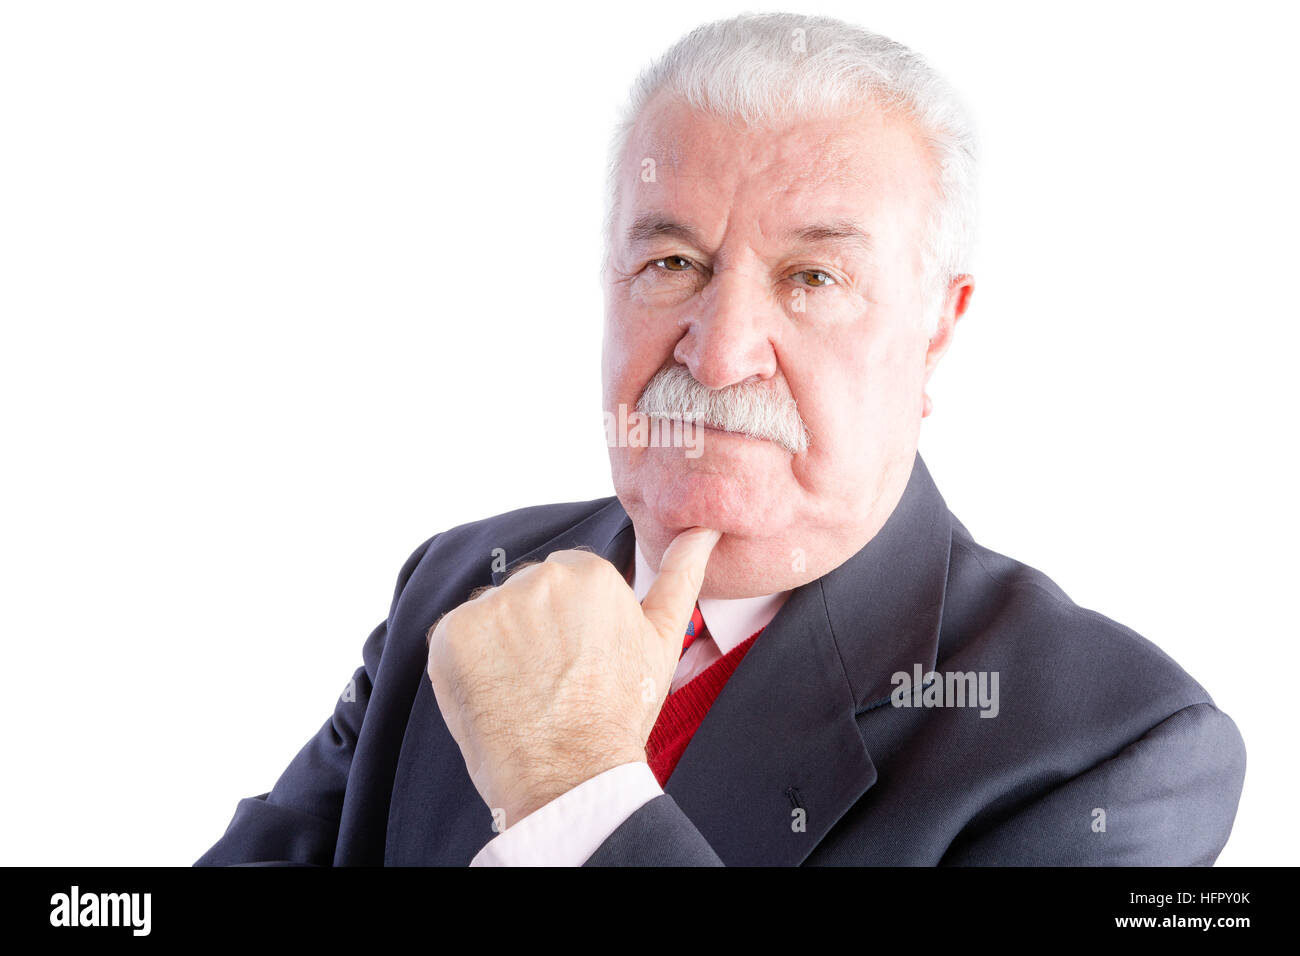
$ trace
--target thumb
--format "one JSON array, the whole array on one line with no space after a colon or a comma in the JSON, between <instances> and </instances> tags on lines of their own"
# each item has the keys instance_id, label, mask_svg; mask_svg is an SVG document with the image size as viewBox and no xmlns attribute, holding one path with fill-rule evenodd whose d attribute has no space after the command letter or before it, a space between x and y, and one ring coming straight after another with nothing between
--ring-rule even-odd
<instances>
[{"instance_id":1,"label":"thumb","mask_svg":"<svg viewBox=\"0 0 1300 956\"><path fill-rule=\"evenodd\" d=\"M661 561L659 575L641 603L643 612L654 628L667 640L680 641L693 610L703 583L706 566L711 553L721 536L721 532L697 526L680 533L668 546Z\"/></svg>"}]
</instances>

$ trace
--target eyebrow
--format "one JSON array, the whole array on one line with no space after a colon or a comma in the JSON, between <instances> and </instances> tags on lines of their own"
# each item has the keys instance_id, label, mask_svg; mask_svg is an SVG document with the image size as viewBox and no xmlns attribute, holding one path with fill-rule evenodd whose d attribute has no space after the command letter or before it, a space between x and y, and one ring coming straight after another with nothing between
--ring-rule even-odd
<instances>
[{"instance_id":1,"label":"eyebrow","mask_svg":"<svg viewBox=\"0 0 1300 956\"><path fill-rule=\"evenodd\" d=\"M679 239L700 246L700 238L698 232L691 227L674 221L654 213L647 213L637 217L629 228L626 235L629 244L634 245L646 244L663 237Z\"/></svg>"},{"instance_id":2,"label":"eyebrow","mask_svg":"<svg viewBox=\"0 0 1300 956\"><path fill-rule=\"evenodd\" d=\"M866 255L874 254L874 244L870 235L849 219L836 219L824 222L814 223L792 231L785 235L786 242L807 245L837 244L855 246ZM673 238L688 242L698 247L702 246L699 233L693 228L655 213L645 213L635 219L625 235L630 245L647 244L659 238Z\"/></svg>"},{"instance_id":3,"label":"eyebrow","mask_svg":"<svg viewBox=\"0 0 1300 956\"><path fill-rule=\"evenodd\" d=\"M871 236L850 220L838 219L827 222L813 224L787 234L786 239L801 242L808 245L837 244L856 246L867 255L874 254L874 244Z\"/></svg>"}]
</instances>

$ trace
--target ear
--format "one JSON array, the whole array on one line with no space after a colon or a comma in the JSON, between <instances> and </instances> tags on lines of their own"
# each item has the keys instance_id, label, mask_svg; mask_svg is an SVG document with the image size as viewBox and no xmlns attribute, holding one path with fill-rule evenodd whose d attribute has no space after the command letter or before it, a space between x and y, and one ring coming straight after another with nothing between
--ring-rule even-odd
<instances>
[{"instance_id":1,"label":"ear","mask_svg":"<svg viewBox=\"0 0 1300 956\"><path fill-rule=\"evenodd\" d=\"M968 309L974 288L974 277L968 274L963 274L952 279L949 285L936 327L929 340L926 356L923 385L928 383L938 363L949 347L957 323ZM926 393L923 400L922 417L928 416L932 410L932 402Z\"/></svg>"}]
</instances>

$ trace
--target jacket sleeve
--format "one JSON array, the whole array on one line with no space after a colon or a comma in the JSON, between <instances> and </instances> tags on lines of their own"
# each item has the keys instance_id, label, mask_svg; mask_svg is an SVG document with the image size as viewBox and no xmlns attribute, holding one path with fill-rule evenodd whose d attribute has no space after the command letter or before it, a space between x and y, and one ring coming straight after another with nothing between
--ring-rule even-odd
<instances>
[{"instance_id":1,"label":"jacket sleeve","mask_svg":"<svg viewBox=\"0 0 1300 956\"><path fill-rule=\"evenodd\" d=\"M724 865L712 848L671 797L665 794L649 801L622 823L600 846L584 865L592 867L615 866L720 866Z\"/></svg>"},{"instance_id":2,"label":"jacket sleeve","mask_svg":"<svg viewBox=\"0 0 1300 956\"><path fill-rule=\"evenodd\" d=\"M1211 866L1230 836L1244 779L1246 749L1234 721L1209 703L1200 703L1180 709L1112 757L1029 803L1006 819L969 841L957 841L941 861L942 865L1083 866Z\"/></svg>"},{"instance_id":3,"label":"jacket sleeve","mask_svg":"<svg viewBox=\"0 0 1300 956\"><path fill-rule=\"evenodd\" d=\"M404 587L434 538L427 540L408 559L400 572L388 618L373 629L362 648L363 665L354 672L336 703L332 715L296 755L269 792L241 799L223 836L195 862L195 866L292 865L305 866L330 866L333 860L349 771L388 633L388 627Z\"/></svg>"}]
</instances>

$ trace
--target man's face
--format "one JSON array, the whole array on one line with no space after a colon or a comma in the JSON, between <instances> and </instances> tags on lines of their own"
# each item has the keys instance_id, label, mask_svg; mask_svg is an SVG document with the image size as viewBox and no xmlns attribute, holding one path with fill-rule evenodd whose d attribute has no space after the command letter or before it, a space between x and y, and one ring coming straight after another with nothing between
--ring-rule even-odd
<instances>
[{"instance_id":1,"label":"man's face","mask_svg":"<svg viewBox=\"0 0 1300 956\"><path fill-rule=\"evenodd\" d=\"M680 365L700 384L719 391L745 382L795 403L810 440L805 450L714 428L698 433L699 447L610 447L614 488L635 524L638 541L654 566L674 534L698 524L723 531L706 576L705 595L733 598L795 587L836 567L868 542L894 508L911 471L923 411L924 383L947 342L956 299L963 310L967 296L950 292L934 345L923 328L921 239L932 191L931 165L910 123L866 106L852 117L807 119L782 128L741 130L661 96L643 111L624 152L618 217L613 228L607 275L603 371L605 411L633 410L650 380L666 366Z\"/></svg>"}]
</instances>

